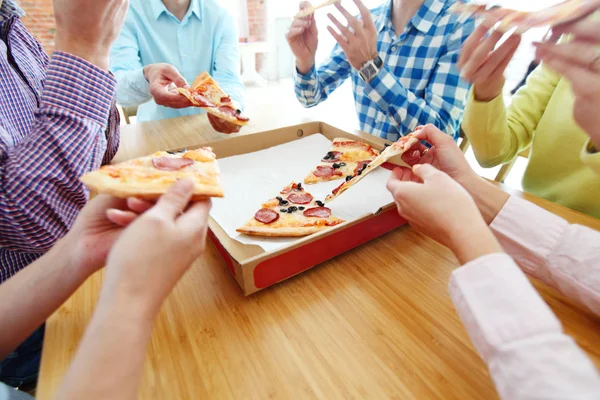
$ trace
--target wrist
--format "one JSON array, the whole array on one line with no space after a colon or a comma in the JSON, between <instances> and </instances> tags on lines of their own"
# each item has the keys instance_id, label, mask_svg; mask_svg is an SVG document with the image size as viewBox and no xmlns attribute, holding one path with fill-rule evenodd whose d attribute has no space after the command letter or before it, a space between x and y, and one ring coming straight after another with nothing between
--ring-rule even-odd
<instances>
[{"instance_id":1,"label":"wrist","mask_svg":"<svg viewBox=\"0 0 600 400\"><path fill-rule=\"evenodd\" d=\"M481 220L478 223L453 231L451 238L450 248L462 265L477 259L486 255L503 252L502 248L490 229Z\"/></svg>"},{"instance_id":2,"label":"wrist","mask_svg":"<svg viewBox=\"0 0 600 400\"><path fill-rule=\"evenodd\" d=\"M160 306L155 306L153 302L149 301L143 296L138 293L132 293L132 291L120 282L113 283L108 271L107 271L99 300L99 306L111 313L116 312L125 317L140 323L152 323L158 313Z\"/></svg>"},{"instance_id":3,"label":"wrist","mask_svg":"<svg viewBox=\"0 0 600 400\"><path fill-rule=\"evenodd\" d=\"M510 195L491 183L480 177L474 174L472 174L458 181L465 190L471 195L477 206L486 224L490 225L504 206L510 197Z\"/></svg>"},{"instance_id":4,"label":"wrist","mask_svg":"<svg viewBox=\"0 0 600 400\"><path fill-rule=\"evenodd\" d=\"M504 85L504 78L499 82L495 83L491 83L484 86L478 85L473 85L473 92L475 100L481 102L489 102L501 95Z\"/></svg>"},{"instance_id":5,"label":"wrist","mask_svg":"<svg viewBox=\"0 0 600 400\"><path fill-rule=\"evenodd\" d=\"M315 60L314 59L308 60L299 60L297 59L296 63L296 67L299 73L303 75L305 75L309 73L313 68L315 64Z\"/></svg>"},{"instance_id":6,"label":"wrist","mask_svg":"<svg viewBox=\"0 0 600 400\"><path fill-rule=\"evenodd\" d=\"M109 71L109 49L93 48L88 45L82 44L72 41L66 41L57 37L56 41L55 50L67 53L78 57L85 60L90 63L105 71Z\"/></svg>"}]
</instances>

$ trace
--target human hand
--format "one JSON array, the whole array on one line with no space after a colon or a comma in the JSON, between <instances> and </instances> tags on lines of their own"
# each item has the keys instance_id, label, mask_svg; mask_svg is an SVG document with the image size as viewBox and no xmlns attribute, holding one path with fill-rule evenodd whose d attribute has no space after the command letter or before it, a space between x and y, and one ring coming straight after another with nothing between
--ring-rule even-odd
<instances>
[{"instance_id":1,"label":"human hand","mask_svg":"<svg viewBox=\"0 0 600 400\"><path fill-rule=\"evenodd\" d=\"M212 114L208 113L208 119L212 127L218 132L227 134L236 133L241 130L241 126L232 123L226 120L219 118Z\"/></svg>"},{"instance_id":2,"label":"human hand","mask_svg":"<svg viewBox=\"0 0 600 400\"><path fill-rule=\"evenodd\" d=\"M127 200L104 195L100 195L89 202L81 212L72 228L64 238L65 248L69 252L70 264L75 266L76 270L82 271L87 277L103 266L111 248L125 227L131 223L141 214L150 208L152 204L145 201L133 198Z\"/></svg>"},{"instance_id":3,"label":"human hand","mask_svg":"<svg viewBox=\"0 0 600 400\"><path fill-rule=\"evenodd\" d=\"M55 47L56 51L62 51L82 58L108 72L110 47L119 34L128 8L129 0L54 0L54 10L56 22Z\"/></svg>"},{"instance_id":4,"label":"human hand","mask_svg":"<svg viewBox=\"0 0 600 400\"><path fill-rule=\"evenodd\" d=\"M545 43L535 43L536 49L536 58L560 74L571 83L575 99L573 114L575 120L581 128L587 132L596 148L600 149L600 92L600 21L589 18L554 28L552 33L556 36L570 34L572 39L565 43L558 44L549 42Z\"/></svg>"},{"instance_id":5,"label":"human hand","mask_svg":"<svg viewBox=\"0 0 600 400\"><path fill-rule=\"evenodd\" d=\"M430 149L422 143L416 144L403 155L403 160L409 165L413 166L419 164L430 164L439 170L447 174L455 180L463 185L468 181L477 176L468 163L464 155L452 138L438 129L433 125L429 124L425 126L417 128L414 133L415 137L430 144Z\"/></svg>"},{"instance_id":6,"label":"human hand","mask_svg":"<svg viewBox=\"0 0 600 400\"><path fill-rule=\"evenodd\" d=\"M490 101L502 94L505 81L504 72L519 46L521 39L521 35L513 35L495 50L495 47L505 33L496 30L492 31L490 35L486 36L502 16L502 10L498 10L498 13L487 16L483 21L474 31L465 42L459 60L459 66L462 78L473 84L474 95L476 100L486 102Z\"/></svg>"},{"instance_id":7,"label":"human hand","mask_svg":"<svg viewBox=\"0 0 600 400\"><path fill-rule=\"evenodd\" d=\"M339 3L335 4L336 8L341 12L348 22L348 26L344 25L331 14L327 14L329 18L338 29L339 33L334 30L331 26L328 26L328 30L343 50L349 62L356 70L360 70L367 62L375 59L378 55L377 48L377 42L378 34L370 12L366 6L359 0L353 0L360 11L361 19L354 17Z\"/></svg>"},{"instance_id":8,"label":"human hand","mask_svg":"<svg viewBox=\"0 0 600 400\"><path fill-rule=\"evenodd\" d=\"M167 107L177 109L191 107L192 103L187 98L172 89L188 87L188 84L185 79L173 65L163 63L147 65L144 69L144 75L150 85L150 92L156 104Z\"/></svg>"},{"instance_id":9,"label":"human hand","mask_svg":"<svg viewBox=\"0 0 600 400\"><path fill-rule=\"evenodd\" d=\"M289 45L296 59L296 65L300 73L305 74L311 70L315 63L316 52L318 47L318 31L314 15L313 14L308 17L302 18L295 18L286 36ZM311 7L311 3L307 1L300 2L300 10Z\"/></svg>"},{"instance_id":10,"label":"human hand","mask_svg":"<svg viewBox=\"0 0 600 400\"><path fill-rule=\"evenodd\" d=\"M194 183L189 178L176 182L153 208L146 212L127 228L115 245L110 253L107 264L103 294L113 299L124 298L141 312L151 316L155 315L163 301L190 266L202 253L205 247L210 200L189 205L193 192Z\"/></svg>"},{"instance_id":11,"label":"human hand","mask_svg":"<svg viewBox=\"0 0 600 400\"><path fill-rule=\"evenodd\" d=\"M459 260L463 264L485 255L503 251L483 219L473 199L465 189L446 174L429 165L417 165L412 170L405 168L398 168L394 170L387 184L388 189L394 197L400 215L410 223L411 227L450 248L455 254Z\"/></svg>"}]
</instances>

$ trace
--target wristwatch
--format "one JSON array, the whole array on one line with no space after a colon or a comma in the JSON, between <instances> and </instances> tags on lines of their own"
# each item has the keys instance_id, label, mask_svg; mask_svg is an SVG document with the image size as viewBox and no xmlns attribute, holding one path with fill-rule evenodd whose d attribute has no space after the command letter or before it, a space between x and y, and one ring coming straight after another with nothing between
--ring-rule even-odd
<instances>
[{"instance_id":1,"label":"wristwatch","mask_svg":"<svg viewBox=\"0 0 600 400\"><path fill-rule=\"evenodd\" d=\"M362 80L368 83L379 73L383 66L383 61L378 55L376 58L367 62L363 65L359 71L359 74Z\"/></svg>"}]
</instances>

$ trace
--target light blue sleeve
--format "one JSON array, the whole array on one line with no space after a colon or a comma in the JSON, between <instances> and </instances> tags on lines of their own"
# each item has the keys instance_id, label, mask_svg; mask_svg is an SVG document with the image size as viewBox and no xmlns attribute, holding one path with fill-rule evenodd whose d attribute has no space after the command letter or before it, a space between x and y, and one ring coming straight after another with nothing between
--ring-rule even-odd
<instances>
[{"instance_id":1,"label":"light blue sleeve","mask_svg":"<svg viewBox=\"0 0 600 400\"><path fill-rule=\"evenodd\" d=\"M136 29L131 10L130 10L120 35L115 42L111 50L111 65L110 69L117 79L117 100L118 104L124 107L130 107L137 106L151 99L149 84L144 75L143 70L144 66L141 61L138 41L136 33Z\"/></svg>"},{"instance_id":2,"label":"light blue sleeve","mask_svg":"<svg viewBox=\"0 0 600 400\"><path fill-rule=\"evenodd\" d=\"M242 110L245 108L245 88L241 80L240 73L240 67L241 63L239 49L239 39L237 29L232 17L228 13L224 13L220 24L223 28L221 34L215 37L216 42L215 49L215 59L213 68L214 72L213 77L222 88Z\"/></svg>"}]
</instances>

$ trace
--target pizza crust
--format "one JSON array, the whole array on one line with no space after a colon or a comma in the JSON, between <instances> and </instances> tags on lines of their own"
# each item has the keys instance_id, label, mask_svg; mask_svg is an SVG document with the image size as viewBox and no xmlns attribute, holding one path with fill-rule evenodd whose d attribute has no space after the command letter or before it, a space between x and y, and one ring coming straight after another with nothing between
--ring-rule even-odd
<instances>
[{"instance_id":1,"label":"pizza crust","mask_svg":"<svg viewBox=\"0 0 600 400\"><path fill-rule=\"evenodd\" d=\"M188 178L194 181L193 201L213 197L223 197L224 194L219 182L220 173L215 159L216 157L210 148L202 148L177 154L170 154L166 152L158 152L152 155L131 160L118 164L104 166L81 177L79 180L95 192L123 198L134 197L150 200L155 200L163 196L177 180ZM154 158L178 158L192 160L194 163L178 170L171 171L159 170L153 166Z\"/></svg>"},{"instance_id":2,"label":"pizza crust","mask_svg":"<svg viewBox=\"0 0 600 400\"><path fill-rule=\"evenodd\" d=\"M237 229L237 232L252 236L277 237L301 237L306 236L331 228L330 226L295 227L272 228L267 225L263 226L245 226Z\"/></svg>"},{"instance_id":3,"label":"pizza crust","mask_svg":"<svg viewBox=\"0 0 600 400\"><path fill-rule=\"evenodd\" d=\"M341 2L341 0L327 0L317 5L308 7L302 10L295 15L294 19L304 18L314 14L318 9L322 8Z\"/></svg>"}]
</instances>

